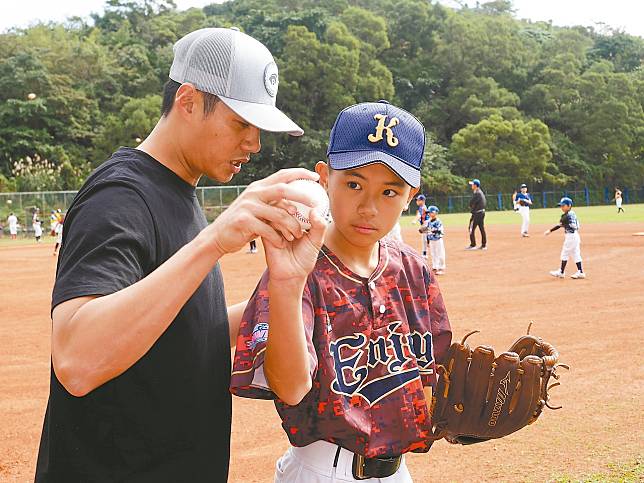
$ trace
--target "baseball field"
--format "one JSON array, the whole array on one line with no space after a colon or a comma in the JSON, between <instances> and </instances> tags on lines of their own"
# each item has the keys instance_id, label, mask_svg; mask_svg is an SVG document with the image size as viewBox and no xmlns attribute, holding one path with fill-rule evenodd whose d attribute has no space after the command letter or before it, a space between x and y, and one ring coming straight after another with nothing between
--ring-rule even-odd
<instances>
[{"instance_id":1,"label":"baseball field","mask_svg":"<svg viewBox=\"0 0 644 483\"><path fill-rule=\"evenodd\" d=\"M491 212L487 218L489 251L467 251L467 215L441 215L446 228L447 273L439 280L456 339L475 328L482 332L469 339L470 344L488 344L502 351L533 322L532 331L560 349L562 361L572 366L569 373L562 371L561 386L552 390L552 404L564 406L558 411L547 410L536 423L504 439L470 446L454 446L440 440L428 454L410 455L407 460L416 482L495 481L642 481L644 477L644 363L641 347L644 340L644 236L632 236L644 230L644 205L625 205L625 214L616 215L614 207L575 208L581 222L582 253L587 280L555 279L547 273L558 267L563 234L561 230L545 238L542 231L555 225L561 213L556 209L534 210L529 238L519 237L520 217L512 212ZM28 240L12 240L0 238L0 428L0 481L32 481L49 382L50 352L49 304L56 263L50 239L38 245ZM230 482L272 482L274 463L288 445L271 402L235 399ZM260 247L260 254L237 253L222 260L228 303L239 302L250 295L265 265ZM404 239L418 248L421 240L409 217L402 220ZM575 264L570 263L566 275L573 273Z\"/></svg>"}]
</instances>

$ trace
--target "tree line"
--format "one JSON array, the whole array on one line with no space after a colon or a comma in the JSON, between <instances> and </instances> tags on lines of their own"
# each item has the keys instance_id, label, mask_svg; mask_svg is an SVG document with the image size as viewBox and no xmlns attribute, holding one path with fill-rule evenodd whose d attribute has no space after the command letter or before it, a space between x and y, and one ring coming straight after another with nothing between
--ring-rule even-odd
<instances>
[{"instance_id":1,"label":"tree line","mask_svg":"<svg viewBox=\"0 0 644 483\"><path fill-rule=\"evenodd\" d=\"M235 26L267 45L280 68L279 106L306 130L303 139L265 133L262 150L234 181L242 185L287 166L311 167L324 157L330 128L339 110L356 102L386 99L414 113L426 126L428 135L423 180L425 191L441 193L461 191L467 178L478 177L489 188L506 191L523 181L536 188L582 186L644 186L644 112L643 38L607 27L555 27L549 23L520 20L514 16L511 0L495 0L470 8L451 9L427 0L237 0L179 11L171 0L106 0L104 12L88 19L72 18L63 23L41 24L0 34L0 190L76 189L87 174L121 145L134 145L148 134L159 117L162 87L167 79L175 40L197 28Z\"/></svg>"}]
</instances>

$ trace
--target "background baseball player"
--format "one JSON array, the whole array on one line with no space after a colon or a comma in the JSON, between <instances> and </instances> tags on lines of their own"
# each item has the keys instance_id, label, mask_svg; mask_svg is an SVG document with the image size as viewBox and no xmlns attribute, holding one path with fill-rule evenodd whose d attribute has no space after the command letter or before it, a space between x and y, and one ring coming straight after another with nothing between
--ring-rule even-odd
<instances>
[{"instance_id":1,"label":"background baseball player","mask_svg":"<svg viewBox=\"0 0 644 483\"><path fill-rule=\"evenodd\" d=\"M486 198L484 193L480 187L480 180L474 179L468 182L472 190L472 197L470 200L469 204L471 215L469 226L470 245L465 250L477 250L475 249L487 250L487 239L484 224L486 202ZM476 243L475 230L477 226L481 233L481 246L477 248Z\"/></svg>"},{"instance_id":2,"label":"background baseball player","mask_svg":"<svg viewBox=\"0 0 644 483\"><path fill-rule=\"evenodd\" d=\"M418 224L422 226L425 225L429 217L426 204L426 198L424 194L419 194L416 198L417 209L416 220ZM424 258L428 258L428 241L426 233L421 233L421 240L422 254Z\"/></svg>"},{"instance_id":3,"label":"background baseball player","mask_svg":"<svg viewBox=\"0 0 644 483\"><path fill-rule=\"evenodd\" d=\"M37 209L34 213L32 220L32 226L34 230L34 236L37 242L41 242L42 232L42 222L39 216L39 212Z\"/></svg>"},{"instance_id":4,"label":"background baseball player","mask_svg":"<svg viewBox=\"0 0 644 483\"><path fill-rule=\"evenodd\" d=\"M444 234L444 230L442 222L438 217L439 209L437 206L432 205L428 207L429 218L427 222L426 221L428 228L427 237L429 244L432 262L432 270L438 275L443 275L446 269L446 261L444 244L443 240Z\"/></svg>"},{"instance_id":5,"label":"background baseball player","mask_svg":"<svg viewBox=\"0 0 644 483\"><path fill-rule=\"evenodd\" d=\"M623 203L622 195L622 191L617 187L615 187L615 194L613 200L615 201L617 209L617 213L624 212L624 210L622 207L622 201Z\"/></svg>"},{"instance_id":6,"label":"background baseball player","mask_svg":"<svg viewBox=\"0 0 644 483\"><path fill-rule=\"evenodd\" d=\"M58 250L62 244L63 230L64 220L64 216L61 212L57 217L57 222L54 229L56 236L56 242L54 247L53 254L55 257L58 253Z\"/></svg>"},{"instance_id":7,"label":"background baseball player","mask_svg":"<svg viewBox=\"0 0 644 483\"><path fill-rule=\"evenodd\" d=\"M18 220L14 213L12 212L11 212L7 219L7 222L9 227L10 235L11 239L15 239L17 238L18 226Z\"/></svg>"},{"instance_id":8,"label":"background baseball player","mask_svg":"<svg viewBox=\"0 0 644 483\"><path fill-rule=\"evenodd\" d=\"M518 207L518 211L522 218L521 233L522 237L527 237L530 235L528 233L530 221L530 208L533 204L532 196L528 193L527 184L521 184L520 190L516 195L515 199Z\"/></svg>"},{"instance_id":9,"label":"background baseball player","mask_svg":"<svg viewBox=\"0 0 644 483\"><path fill-rule=\"evenodd\" d=\"M570 277L576 279L584 279L586 276L582 268L582 260L580 252L580 240L579 231L580 225L577 217L572 208L573 200L568 197L563 197L558 204L563 212L559 224L546 231L544 234L547 235L556 230L563 227L565 232L565 236L561 254L561 266L559 270L554 270L549 273L556 278L564 278L564 273L566 265L569 259L572 258L576 264L577 268L577 272Z\"/></svg>"},{"instance_id":10,"label":"background baseball player","mask_svg":"<svg viewBox=\"0 0 644 483\"><path fill-rule=\"evenodd\" d=\"M385 102L359 104L341 111L332 130L328 154L329 165L321 161L316 167L321 183L327 187L333 220L327 231L324 247L305 259L291 260L294 266L314 269L311 274L279 280L273 279L285 270L284 260L280 265L267 254L268 269L248 304L240 327L231 385L234 394L259 398L273 398L292 446L277 464L275 482L340 482L362 480L370 482L411 482L403 456L407 451L427 452L431 444L431 421L429 406L436 379L434 359L444 355L452 336L441 293L424 260L412 249L386 237L419 185L424 142L424 127L410 114ZM288 366L274 368L271 358L280 349L293 355Z\"/></svg>"}]
</instances>

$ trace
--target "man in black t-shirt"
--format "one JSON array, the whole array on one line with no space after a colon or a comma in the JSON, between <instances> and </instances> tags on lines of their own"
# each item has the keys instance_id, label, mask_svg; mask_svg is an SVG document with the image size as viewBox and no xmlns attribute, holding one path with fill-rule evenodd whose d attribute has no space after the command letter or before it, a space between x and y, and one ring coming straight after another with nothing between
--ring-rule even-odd
<instances>
[{"instance_id":1,"label":"man in black t-shirt","mask_svg":"<svg viewBox=\"0 0 644 483\"><path fill-rule=\"evenodd\" d=\"M228 473L231 409L229 389L230 347L234 344L245 303L227 308L218 260L258 237L277 247L309 243L320 247L324 230L321 224L305 234L283 198L313 206L313 200L286 184L295 179L317 179L317 174L301 169L286 170L254 183L209 226L195 195L195 186L202 175L227 183L260 147L260 129L302 135L302 130L274 106L279 73L271 55L262 44L234 29L201 29L176 42L170 78L164 89L163 115L148 138L136 148L122 148L92 173L73 201L66 218L52 301L52 362L50 394L41 439L35 479L39 482L106 482L111 481L226 482Z\"/></svg>"}]
</instances>

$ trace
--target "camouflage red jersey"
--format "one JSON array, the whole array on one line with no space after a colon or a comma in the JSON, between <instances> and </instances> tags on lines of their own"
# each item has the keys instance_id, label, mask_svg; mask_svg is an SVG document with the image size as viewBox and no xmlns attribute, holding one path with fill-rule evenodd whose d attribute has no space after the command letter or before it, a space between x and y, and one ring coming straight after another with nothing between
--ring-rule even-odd
<instances>
[{"instance_id":1,"label":"camouflage red jersey","mask_svg":"<svg viewBox=\"0 0 644 483\"><path fill-rule=\"evenodd\" d=\"M268 386L263 374L263 361L269 329L268 277L265 273L248 304L240 325L230 390L238 396L267 399L273 398L292 446L304 446L319 440L325 440L367 457L399 455L408 451L423 452L430 450L431 421L422 386L434 386L436 382L435 359L445 353L451 341L451 330L442 297L435 279L420 256L410 248L394 240L380 241L379 265L369 279L354 274L325 246L308 278L303 297L303 317L311 361L312 389L297 406L290 406L277 399Z\"/></svg>"}]
</instances>

